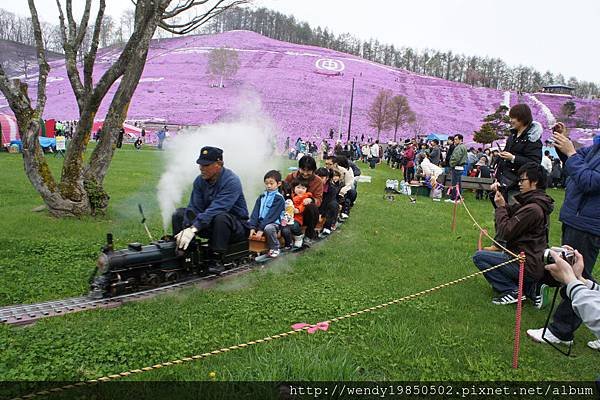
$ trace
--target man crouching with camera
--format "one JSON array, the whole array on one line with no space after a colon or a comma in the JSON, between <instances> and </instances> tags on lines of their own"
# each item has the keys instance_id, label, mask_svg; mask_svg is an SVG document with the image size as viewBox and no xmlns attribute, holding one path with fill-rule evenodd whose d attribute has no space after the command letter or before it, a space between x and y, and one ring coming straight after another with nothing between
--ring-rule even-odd
<instances>
[{"instance_id":1,"label":"man crouching with camera","mask_svg":"<svg viewBox=\"0 0 600 400\"><path fill-rule=\"evenodd\" d=\"M558 123L553 128L553 137L554 145L568 175L564 202L560 212L560 220L562 224L562 243L578 250L583 254L583 260L584 268L581 274L585 279L592 279L592 272L600 250L600 142L577 150L567 135L567 130L563 123ZM527 330L527 335L535 341L542 343L547 341L554 344L572 344L575 332L582 322L581 318L575 313L567 290L564 286L561 290L562 301L555 311L552 321L544 333L544 328ZM590 348L600 350L600 339L587 343Z\"/></svg>"},{"instance_id":2,"label":"man crouching with camera","mask_svg":"<svg viewBox=\"0 0 600 400\"><path fill-rule=\"evenodd\" d=\"M545 171L541 165L536 163L527 163L518 170L518 182L520 193L515 196L516 204L508 206L500 191L496 191L494 199L496 207L495 213L496 235L500 234L506 242L506 248L516 254L523 251L526 257L525 268L524 295L533 300L536 307L541 307L540 287L545 274L543 257L544 251L548 245L548 234L549 216L553 209L554 200L545 193L547 179ZM492 299L492 303L503 305L518 302L519 262L515 261L509 264L485 273L485 277L499 295ZM483 271L514 258L509 253L483 250L475 253L473 260L476 266Z\"/></svg>"}]
</instances>

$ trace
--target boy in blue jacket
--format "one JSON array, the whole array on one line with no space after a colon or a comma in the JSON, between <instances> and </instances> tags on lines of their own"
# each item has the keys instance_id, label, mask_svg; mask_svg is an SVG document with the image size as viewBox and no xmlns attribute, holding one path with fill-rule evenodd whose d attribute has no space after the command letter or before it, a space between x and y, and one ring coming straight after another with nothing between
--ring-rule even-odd
<instances>
[{"instance_id":1,"label":"boy in blue jacket","mask_svg":"<svg viewBox=\"0 0 600 400\"><path fill-rule=\"evenodd\" d=\"M282 177L279 171L271 170L264 175L265 192L260 195L257 199L249 222L250 230L250 238L254 235L259 238L264 234L269 248L268 257L275 258L280 254L280 244L277 235L281 228L281 216L284 211L285 205L285 200L279 189L282 183Z\"/></svg>"}]
</instances>

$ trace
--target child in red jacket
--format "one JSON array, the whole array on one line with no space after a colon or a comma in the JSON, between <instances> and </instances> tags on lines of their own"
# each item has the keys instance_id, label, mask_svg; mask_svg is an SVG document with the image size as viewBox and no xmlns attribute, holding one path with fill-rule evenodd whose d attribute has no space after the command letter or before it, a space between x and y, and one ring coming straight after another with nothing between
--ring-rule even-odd
<instances>
[{"instance_id":1,"label":"child in red jacket","mask_svg":"<svg viewBox=\"0 0 600 400\"><path fill-rule=\"evenodd\" d=\"M304 201L309 198L312 198L312 193L307 192L308 182L301 180L294 180L292 183L292 198L294 205L294 223L290 226L289 224L286 228L290 229L294 239L294 248L298 248L302 247L304 236L302 233L301 227L303 222L303 214L305 206Z\"/></svg>"}]
</instances>

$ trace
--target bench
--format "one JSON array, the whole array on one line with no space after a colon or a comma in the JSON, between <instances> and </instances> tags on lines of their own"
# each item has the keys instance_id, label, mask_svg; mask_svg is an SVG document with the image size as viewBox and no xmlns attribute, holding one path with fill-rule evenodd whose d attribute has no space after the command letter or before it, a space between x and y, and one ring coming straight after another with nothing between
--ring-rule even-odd
<instances>
[{"instance_id":1,"label":"bench","mask_svg":"<svg viewBox=\"0 0 600 400\"><path fill-rule=\"evenodd\" d=\"M469 189L489 191L491 190L490 185L494 182L494 178L483 178L477 177L461 176L461 189ZM438 176L437 181L447 187L451 186L451 174L442 174Z\"/></svg>"},{"instance_id":2,"label":"bench","mask_svg":"<svg viewBox=\"0 0 600 400\"><path fill-rule=\"evenodd\" d=\"M254 235L249 238L249 248L250 252L253 252L259 254L267 253L268 249L266 241L266 236L263 234L259 239ZM321 216L318 223L315 227L315 231L319 234L322 230L325 222L325 218ZM280 232L279 232L277 236L279 240L282 248L284 245L284 240ZM303 234L306 228L302 226Z\"/></svg>"}]
</instances>

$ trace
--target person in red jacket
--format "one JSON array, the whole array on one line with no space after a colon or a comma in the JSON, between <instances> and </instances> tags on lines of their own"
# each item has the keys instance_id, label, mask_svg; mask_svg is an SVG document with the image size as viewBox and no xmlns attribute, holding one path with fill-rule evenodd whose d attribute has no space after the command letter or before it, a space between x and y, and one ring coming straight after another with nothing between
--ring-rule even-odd
<instances>
[{"instance_id":1,"label":"person in red jacket","mask_svg":"<svg viewBox=\"0 0 600 400\"><path fill-rule=\"evenodd\" d=\"M303 224L306 228L305 232L306 236L304 240L305 244L310 244L310 240L316 239L316 235L315 228L319 220L319 210L323 197L323 184L321 180L315 173L316 169L316 162L313 157L306 155L299 160L299 169L291 173L285 178L285 182L291 185L294 180L306 180L308 185L306 190L311 193L311 196L306 198L303 202L305 206L303 214Z\"/></svg>"},{"instance_id":2,"label":"person in red jacket","mask_svg":"<svg viewBox=\"0 0 600 400\"><path fill-rule=\"evenodd\" d=\"M404 157L405 161L404 168L404 178L405 182L410 183L411 180L413 180L415 175L414 168L415 151L413 145L409 142L404 152Z\"/></svg>"},{"instance_id":3,"label":"person in red jacket","mask_svg":"<svg viewBox=\"0 0 600 400\"><path fill-rule=\"evenodd\" d=\"M312 193L308 192L308 182L305 180L299 179L301 180L295 180L292 184L293 191L292 198L294 205L294 223L290 228L292 234L294 238L294 247L298 248L302 247L304 239L301 227L303 224L303 215L306 208L305 200L312 198Z\"/></svg>"}]
</instances>

